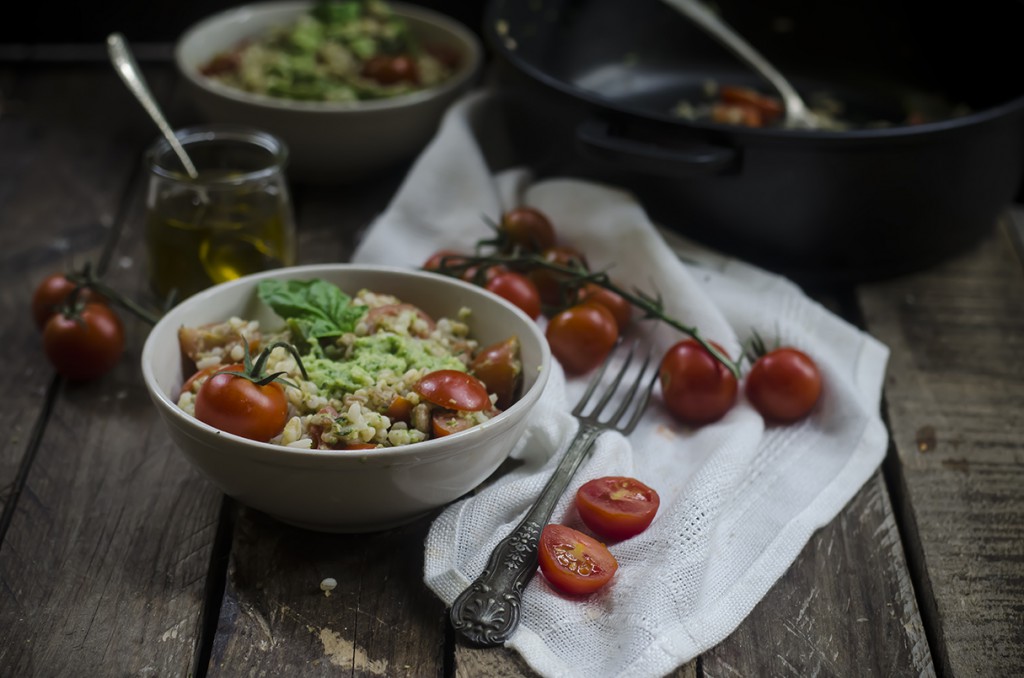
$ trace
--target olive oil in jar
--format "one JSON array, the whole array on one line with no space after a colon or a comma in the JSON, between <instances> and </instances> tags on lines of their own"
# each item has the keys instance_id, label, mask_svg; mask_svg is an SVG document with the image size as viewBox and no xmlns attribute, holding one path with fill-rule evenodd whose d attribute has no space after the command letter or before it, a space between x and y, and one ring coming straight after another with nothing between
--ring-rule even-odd
<instances>
[{"instance_id":1,"label":"olive oil in jar","mask_svg":"<svg viewBox=\"0 0 1024 678\"><path fill-rule=\"evenodd\" d=\"M152 172L147 199L146 238L151 284L155 293L163 299L172 294L179 300L217 283L229 281L248 274L295 263L295 228L290 200L276 149L284 147L270 135L236 128L195 128L179 132L179 137L199 170L199 177L192 179L178 171L168 145L162 155L159 141L150 153Z\"/></svg>"}]
</instances>

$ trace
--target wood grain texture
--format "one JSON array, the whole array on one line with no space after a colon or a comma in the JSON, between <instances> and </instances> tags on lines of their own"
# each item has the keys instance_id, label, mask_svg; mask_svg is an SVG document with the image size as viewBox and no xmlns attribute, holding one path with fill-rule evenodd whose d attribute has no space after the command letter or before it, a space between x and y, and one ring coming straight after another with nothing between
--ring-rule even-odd
<instances>
[{"instance_id":1,"label":"wood grain texture","mask_svg":"<svg viewBox=\"0 0 1024 678\"><path fill-rule=\"evenodd\" d=\"M894 468L909 557L920 586L924 612L936 657L945 676L1009 676L1024 673L1024 438L1024 281L1020 259L1010 242L1005 224L981 244L954 261L926 272L861 289L860 296L868 329L891 348L892 354L885 389L892 437L899 456Z\"/></svg>"},{"instance_id":2,"label":"wood grain texture","mask_svg":"<svg viewBox=\"0 0 1024 678\"><path fill-rule=\"evenodd\" d=\"M6 630L0 653L0 676L93 675L187 675L192 671L220 496L192 470L169 441L144 388L137 362L148 327L124 315L127 349L116 370L91 383L60 385L0 550L0 627ZM141 219L141 192L137 183L142 149L153 138L153 127L112 71L69 68L31 78L32 86L15 98L25 115L0 118L3 145L24 134L29 151L16 172L0 177L5 213L15 215L19 233L3 229L12 266L3 268L5 287L23 295L28 283L22 280L63 268L66 262L112 254L105 281L121 290L145 289L140 238L127 238L114 249L103 249L123 224ZM50 377L37 343L22 351L23 361ZM152 84L162 93L169 81L166 75ZM29 327L25 306L16 312Z\"/></svg>"},{"instance_id":3,"label":"wood grain texture","mask_svg":"<svg viewBox=\"0 0 1024 678\"><path fill-rule=\"evenodd\" d=\"M427 518L394 530L363 535L335 535L311 532L287 526L260 513L242 507L237 520L225 594L208 676L330 676L334 675L416 677L443 676L445 661L445 606L422 585L422 544L430 524ZM322 580L333 577L337 585L329 594L320 589Z\"/></svg>"}]
</instances>

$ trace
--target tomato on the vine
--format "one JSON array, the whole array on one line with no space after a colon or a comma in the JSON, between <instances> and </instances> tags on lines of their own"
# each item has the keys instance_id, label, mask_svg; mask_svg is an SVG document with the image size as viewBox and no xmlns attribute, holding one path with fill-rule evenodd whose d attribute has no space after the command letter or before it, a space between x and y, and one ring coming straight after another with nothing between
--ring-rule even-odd
<instances>
[{"instance_id":1,"label":"tomato on the vine","mask_svg":"<svg viewBox=\"0 0 1024 678\"><path fill-rule=\"evenodd\" d=\"M651 524L660 505L660 498L656 491L638 480L630 477L610 476L591 480L580 486L575 498L575 505L582 520L590 529L603 538L614 540L626 539L642 532Z\"/></svg>"},{"instance_id":2,"label":"tomato on the vine","mask_svg":"<svg viewBox=\"0 0 1024 678\"><path fill-rule=\"evenodd\" d=\"M815 361L802 351L791 347L781 347L764 354L756 360L745 380L745 393L748 400L763 417L773 423L792 423L807 416L819 400L822 389L822 378Z\"/></svg>"},{"instance_id":3,"label":"tomato on the vine","mask_svg":"<svg viewBox=\"0 0 1024 678\"><path fill-rule=\"evenodd\" d=\"M693 339L687 339L677 343L666 352L659 369L659 376L663 400L668 410L682 422L692 425L700 425L717 421L734 405L737 395L738 383L733 373L720 362L706 349ZM712 342L715 348L724 354L724 350L717 344Z\"/></svg>"},{"instance_id":4,"label":"tomato on the vine","mask_svg":"<svg viewBox=\"0 0 1024 678\"><path fill-rule=\"evenodd\" d=\"M539 252L554 246L556 239L554 228L546 215L534 207L522 206L507 211L501 218L500 229L510 245L517 246L526 251Z\"/></svg>"},{"instance_id":5,"label":"tomato on the vine","mask_svg":"<svg viewBox=\"0 0 1024 678\"><path fill-rule=\"evenodd\" d=\"M488 392L495 394L496 398L495 404L498 408L506 409L513 404L523 381L522 362L520 355L520 343L518 337L513 336L505 340L485 347L473 358L470 367L471 373L485 384Z\"/></svg>"},{"instance_id":6,"label":"tomato on the vine","mask_svg":"<svg viewBox=\"0 0 1024 678\"><path fill-rule=\"evenodd\" d=\"M604 360L615 345L619 336L618 326L612 313L604 306L587 301L569 308L557 314L549 321L546 331L546 336L553 355L558 359L567 373L574 375L584 374L598 365Z\"/></svg>"},{"instance_id":7,"label":"tomato on the vine","mask_svg":"<svg viewBox=\"0 0 1024 678\"><path fill-rule=\"evenodd\" d=\"M492 276L483 287L488 290L507 300L519 308L533 320L541 315L541 302L539 293L534 283L525 275L512 271L503 271Z\"/></svg>"},{"instance_id":8,"label":"tomato on the vine","mask_svg":"<svg viewBox=\"0 0 1024 678\"><path fill-rule=\"evenodd\" d=\"M548 524L542 530L539 542L538 561L543 575L554 587L567 594L580 595L593 593L608 583L618 568L617 561L604 544L586 534L562 525Z\"/></svg>"},{"instance_id":9,"label":"tomato on the vine","mask_svg":"<svg viewBox=\"0 0 1024 678\"><path fill-rule=\"evenodd\" d=\"M633 312L633 304L618 293L593 282L586 284L580 291L580 302L587 301L599 304L606 307L615 317L620 333L626 329L632 320Z\"/></svg>"},{"instance_id":10,"label":"tomato on the vine","mask_svg":"<svg viewBox=\"0 0 1024 678\"><path fill-rule=\"evenodd\" d=\"M60 312L50 317L44 326L42 338L44 351L50 363L60 375L71 380L87 380L99 377L113 368L121 357L125 344L123 326L119 317L110 307L103 303L89 302Z\"/></svg>"},{"instance_id":11,"label":"tomato on the vine","mask_svg":"<svg viewBox=\"0 0 1024 678\"><path fill-rule=\"evenodd\" d=\"M266 442L283 431L288 419L288 403L282 386L274 381L261 385L238 373L243 371L239 364L225 368L209 377L200 388L195 400L195 418L220 430L260 442Z\"/></svg>"},{"instance_id":12,"label":"tomato on the vine","mask_svg":"<svg viewBox=\"0 0 1024 678\"><path fill-rule=\"evenodd\" d=\"M33 318L37 328L41 331L45 326L47 321L59 312L77 286L63 274L56 273L48 276L41 281L35 289L31 301L31 309ZM88 287L82 287L78 290L75 302L83 304L93 302L99 302L106 303L104 297Z\"/></svg>"},{"instance_id":13,"label":"tomato on the vine","mask_svg":"<svg viewBox=\"0 0 1024 678\"><path fill-rule=\"evenodd\" d=\"M462 253L452 249L440 249L431 254L422 266L423 269L431 271L439 271L444 266L454 266L463 262L465 255Z\"/></svg>"},{"instance_id":14,"label":"tomato on the vine","mask_svg":"<svg viewBox=\"0 0 1024 678\"><path fill-rule=\"evenodd\" d=\"M529 271L528 275L537 287L542 303L549 306L564 306L566 290L563 290L562 283L570 281L571 275L541 266L537 266ZM585 272L589 270L587 261L582 252L570 246L564 245L556 245L543 250L540 255L541 259L547 263L578 271Z\"/></svg>"},{"instance_id":15,"label":"tomato on the vine","mask_svg":"<svg viewBox=\"0 0 1024 678\"><path fill-rule=\"evenodd\" d=\"M443 369L426 374L413 387L414 391L427 401L444 408L474 412L484 410L492 406L486 386L481 380L465 372L449 369Z\"/></svg>"}]
</instances>

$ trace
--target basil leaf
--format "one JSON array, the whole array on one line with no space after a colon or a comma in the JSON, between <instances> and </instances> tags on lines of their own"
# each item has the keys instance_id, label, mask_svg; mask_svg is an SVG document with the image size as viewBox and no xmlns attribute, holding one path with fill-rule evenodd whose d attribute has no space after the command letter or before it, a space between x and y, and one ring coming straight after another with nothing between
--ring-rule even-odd
<instances>
[{"instance_id":1,"label":"basil leaf","mask_svg":"<svg viewBox=\"0 0 1024 678\"><path fill-rule=\"evenodd\" d=\"M289 280L267 280L259 282L258 291L259 298L285 320L292 329L300 333L302 338L311 343L320 339L337 337L354 330L356 324L367 311L367 307L353 304L351 298L336 286L321 279L307 281Z\"/></svg>"}]
</instances>

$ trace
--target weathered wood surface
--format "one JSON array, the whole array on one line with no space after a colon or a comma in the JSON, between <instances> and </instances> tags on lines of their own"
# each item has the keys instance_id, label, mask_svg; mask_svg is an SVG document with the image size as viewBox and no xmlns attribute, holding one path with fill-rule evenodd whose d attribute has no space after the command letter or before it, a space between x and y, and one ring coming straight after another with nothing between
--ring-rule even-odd
<instances>
[{"instance_id":1,"label":"weathered wood surface","mask_svg":"<svg viewBox=\"0 0 1024 678\"><path fill-rule=\"evenodd\" d=\"M10 320L0 332L13 364L3 375L0 416L8 431L0 455L0 540L0 675L182 675L533 676L528 666L511 651L471 649L454 640L441 603L422 585L422 544L430 520L373 535L320 535L282 525L223 499L173 448L148 401L137 366L147 327L127 317L128 352L116 371L92 384L70 385L52 378L27 311L31 289L45 274L87 259L106 262L108 283L144 296L141 153L156 132L118 80L104 68L0 67L0 308ZM858 295L867 328L893 349L886 389L886 412L892 425L894 453L885 474L876 474L832 523L816 533L788 572L729 638L672 676L849 675L880 676L933 675L956 676L1020 674L1024 668L1024 472L1024 374L1021 264L1002 231L976 250L932 271L861 288ZM303 263L347 260L361 232L387 203L403 176L400 172L343 187L295 186L294 193ZM177 96L169 69L150 67L154 88L182 125L193 121ZM318 588L326 576L339 582L329 597Z\"/></svg>"},{"instance_id":2,"label":"weathered wood surface","mask_svg":"<svg viewBox=\"0 0 1024 678\"><path fill-rule=\"evenodd\" d=\"M1024 274L1019 252L1011 242L1011 226L1006 222L991 237L956 260L917 275L863 288L859 293L868 328L893 350L884 392L892 436L899 458L893 466L901 523L935 658L943 676L1010 676L1024 673L1024 312Z\"/></svg>"}]
</instances>

